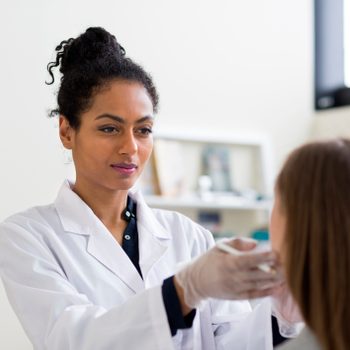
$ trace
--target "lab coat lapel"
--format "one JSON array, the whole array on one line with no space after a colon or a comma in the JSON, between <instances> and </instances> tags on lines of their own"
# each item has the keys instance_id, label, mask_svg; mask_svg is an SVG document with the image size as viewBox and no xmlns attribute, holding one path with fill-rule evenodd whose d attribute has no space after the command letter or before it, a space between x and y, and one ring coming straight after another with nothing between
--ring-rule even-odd
<instances>
[{"instance_id":1,"label":"lab coat lapel","mask_svg":"<svg viewBox=\"0 0 350 350\"><path fill-rule=\"evenodd\" d=\"M97 228L96 232L90 235L87 250L89 254L90 254L122 280L122 281L136 293L146 288L145 287L142 279L138 272L129 258L122 248L117 242L112 235L102 223Z\"/></svg>"},{"instance_id":2,"label":"lab coat lapel","mask_svg":"<svg viewBox=\"0 0 350 350\"><path fill-rule=\"evenodd\" d=\"M149 272L157 261L164 255L168 247L155 236L153 234L149 229L142 225L138 225L139 237L140 249L139 247L140 261L140 266L144 279L146 279Z\"/></svg>"},{"instance_id":3,"label":"lab coat lapel","mask_svg":"<svg viewBox=\"0 0 350 350\"><path fill-rule=\"evenodd\" d=\"M140 265L144 280L146 280L148 274L152 268L161 258L167 251L171 236L158 221L153 212L147 205L139 192L129 193L137 204L137 220L139 239L139 243Z\"/></svg>"},{"instance_id":4,"label":"lab coat lapel","mask_svg":"<svg viewBox=\"0 0 350 350\"><path fill-rule=\"evenodd\" d=\"M61 188L55 203L56 208L65 232L71 234L78 234L88 236L87 252L117 276L130 288L136 293L145 288L143 281L130 259L105 226L96 216L88 205L76 194L71 190L69 182L67 180Z\"/></svg>"}]
</instances>

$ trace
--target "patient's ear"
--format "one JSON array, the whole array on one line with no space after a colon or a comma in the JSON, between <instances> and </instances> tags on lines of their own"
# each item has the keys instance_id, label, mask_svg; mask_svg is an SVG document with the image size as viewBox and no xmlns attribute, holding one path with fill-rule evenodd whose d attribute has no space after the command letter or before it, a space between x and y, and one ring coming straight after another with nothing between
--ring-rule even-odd
<instances>
[{"instance_id":1,"label":"patient's ear","mask_svg":"<svg viewBox=\"0 0 350 350\"><path fill-rule=\"evenodd\" d=\"M70 125L68 120L65 116L61 115L60 114L59 121L59 134L61 141L63 145L66 149L72 149L74 140L74 130Z\"/></svg>"}]
</instances>

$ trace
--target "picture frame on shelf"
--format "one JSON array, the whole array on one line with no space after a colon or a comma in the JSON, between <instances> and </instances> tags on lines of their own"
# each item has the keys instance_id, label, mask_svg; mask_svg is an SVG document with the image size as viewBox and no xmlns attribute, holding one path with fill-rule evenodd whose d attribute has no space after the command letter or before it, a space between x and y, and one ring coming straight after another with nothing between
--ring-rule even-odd
<instances>
[{"instance_id":1,"label":"picture frame on shelf","mask_svg":"<svg viewBox=\"0 0 350 350\"><path fill-rule=\"evenodd\" d=\"M185 166L182 155L183 151L183 147L181 143L177 141L171 140L156 139L154 142L153 157L154 155L154 165L156 170L157 180L159 187L159 195L166 196L174 197L183 194L185 185Z\"/></svg>"},{"instance_id":2,"label":"picture frame on shelf","mask_svg":"<svg viewBox=\"0 0 350 350\"><path fill-rule=\"evenodd\" d=\"M149 161L146 165L140 178L138 182L138 184L144 195L155 195L160 196L161 192L159 184L158 174L155 157L153 151L152 153L149 160Z\"/></svg>"}]
</instances>

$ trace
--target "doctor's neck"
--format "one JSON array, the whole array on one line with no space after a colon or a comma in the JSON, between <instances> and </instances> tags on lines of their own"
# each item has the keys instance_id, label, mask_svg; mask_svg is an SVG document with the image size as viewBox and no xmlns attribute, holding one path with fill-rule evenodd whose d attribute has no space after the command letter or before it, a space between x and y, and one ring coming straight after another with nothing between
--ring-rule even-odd
<instances>
[{"instance_id":1,"label":"doctor's neck","mask_svg":"<svg viewBox=\"0 0 350 350\"><path fill-rule=\"evenodd\" d=\"M111 190L89 186L85 186L80 182L77 181L75 185L71 189L90 207L94 213L105 225L112 233L119 233L119 228L124 226L125 221L122 218L122 213L126 206L127 202L128 190Z\"/></svg>"}]
</instances>

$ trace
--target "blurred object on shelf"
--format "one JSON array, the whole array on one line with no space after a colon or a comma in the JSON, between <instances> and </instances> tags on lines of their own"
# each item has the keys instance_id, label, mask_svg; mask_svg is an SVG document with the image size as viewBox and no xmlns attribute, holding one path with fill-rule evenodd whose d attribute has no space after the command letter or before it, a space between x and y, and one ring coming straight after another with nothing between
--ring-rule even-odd
<instances>
[{"instance_id":1,"label":"blurred object on shelf","mask_svg":"<svg viewBox=\"0 0 350 350\"><path fill-rule=\"evenodd\" d=\"M252 200L261 200L263 196L260 194L255 190L251 188L245 188L247 189L243 189L238 192L238 195L244 198Z\"/></svg>"},{"instance_id":2,"label":"blurred object on shelf","mask_svg":"<svg viewBox=\"0 0 350 350\"><path fill-rule=\"evenodd\" d=\"M214 191L228 192L232 190L230 168L230 151L229 147L222 146L216 145L208 145L203 148L202 155L202 174L209 176L212 182L211 190Z\"/></svg>"},{"instance_id":3,"label":"blurred object on shelf","mask_svg":"<svg viewBox=\"0 0 350 350\"><path fill-rule=\"evenodd\" d=\"M258 240L256 241L260 241L264 242L269 241L269 232L267 227L262 227L252 231L251 234L251 238Z\"/></svg>"},{"instance_id":4,"label":"blurred object on shelf","mask_svg":"<svg viewBox=\"0 0 350 350\"><path fill-rule=\"evenodd\" d=\"M200 175L198 179L198 193L200 198L205 201L208 201L212 199L212 194L211 190L212 186L212 181L210 176L206 175Z\"/></svg>"},{"instance_id":5,"label":"blurred object on shelf","mask_svg":"<svg viewBox=\"0 0 350 350\"><path fill-rule=\"evenodd\" d=\"M205 228L211 232L214 236L220 234L221 230L221 214L217 211L199 211L198 214L198 223Z\"/></svg>"}]
</instances>

